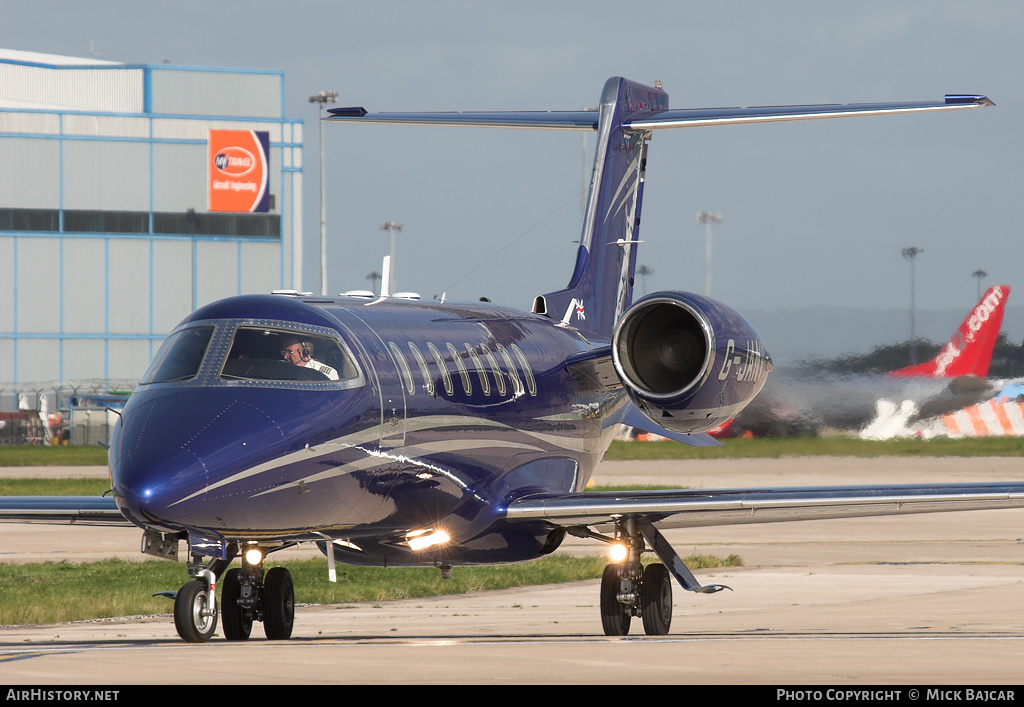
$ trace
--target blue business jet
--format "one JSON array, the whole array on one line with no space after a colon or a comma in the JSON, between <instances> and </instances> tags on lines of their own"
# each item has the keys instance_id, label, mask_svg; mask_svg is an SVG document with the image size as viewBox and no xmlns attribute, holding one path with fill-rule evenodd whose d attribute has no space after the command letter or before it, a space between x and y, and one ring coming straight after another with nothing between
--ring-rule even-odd
<instances>
[{"instance_id":1,"label":"blue business jet","mask_svg":"<svg viewBox=\"0 0 1024 707\"><path fill-rule=\"evenodd\" d=\"M614 545L616 551L601 580L600 613L605 634L626 635L635 616L649 635L670 631L673 578L688 591L712 593L724 587L701 585L662 535L663 528L1024 506L1024 484L583 493L620 423L695 445L718 444L705 433L738 414L762 388L773 364L756 330L738 312L706 297L673 290L632 300L647 150L654 131L669 128L968 109L992 104L985 96L956 95L937 102L672 110L662 89L612 77L605 85L596 111L494 113L369 113L361 108L332 109L329 121L596 131L598 146L574 270L566 288L536 297L531 313L483 302L460 303L382 296L325 298L292 292L231 297L199 308L173 329L131 397L113 431L108 454L113 498L3 498L0 513L7 520L130 522L144 529L143 552L175 560L181 540L187 543L189 582L173 594L176 630L189 643L210 640L221 614L225 639L246 640L258 620L269 639L288 639L293 629L294 590L287 568L263 569L266 555L299 543L317 543L333 577L335 562L380 566L436 566L446 575L454 566L519 562L552 553L568 534ZM644 552L653 552L660 561L641 565ZM219 609L214 595L217 581L223 585Z\"/></svg>"}]
</instances>

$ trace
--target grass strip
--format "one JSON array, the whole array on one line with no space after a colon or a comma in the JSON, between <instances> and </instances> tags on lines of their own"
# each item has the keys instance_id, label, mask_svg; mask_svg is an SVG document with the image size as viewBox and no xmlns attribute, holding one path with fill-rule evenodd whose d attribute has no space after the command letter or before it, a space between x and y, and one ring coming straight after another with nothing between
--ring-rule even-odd
<instances>
[{"instance_id":1,"label":"grass strip","mask_svg":"<svg viewBox=\"0 0 1024 707\"><path fill-rule=\"evenodd\" d=\"M788 438L723 439L723 445L716 447L694 447L669 441L643 442L613 442L605 458L611 460L766 458L817 456L866 457L889 456L938 457L1024 456L1024 437L1001 437L962 439L937 438L929 440L909 439L897 439L878 441L844 437L795 437Z\"/></svg>"},{"instance_id":2,"label":"grass strip","mask_svg":"<svg viewBox=\"0 0 1024 707\"><path fill-rule=\"evenodd\" d=\"M694 447L669 441L657 442L613 442L605 458L612 460L751 458L776 458L794 456L850 456L863 457L886 456L1024 456L1024 437L1001 437L960 439L938 438L929 440L901 439L878 441L836 436L832 437L813 437L730 439L715 447ZM106 466L106 451L99 447L77 447L0 445L0 467L35 466Z\"/></svg>"},{"instance_id":3,"label":"grass strip","mask_svg":"<svg viewBox=\"0 0 1024 707\"><path fill-rule=\"evenodd\" d=\"M4 479L0 478L0 496L100 496L110 488L110 481L106 478L18 478Z\"/></svg>"},{"instance_id":4,"label":"grass strip","mask_svg":"<svg viewBox=\"0 0 1024 707\"><path fill-rule=\"evenodd\" d=\"M0 564L0 625L48 624L91 619L173 613L173 603L165 597L152 597L155 592L178 589L188 580L184 564L156 560L136 562L113 559L94 563L65 563ZM327 582L326 559L290 560L286 566L292 574L297 603L342 604L354 602L375 602L594 579L600 577L607 560L601 557L557 554L534 561L510 565L454 568L450 579L444 581L436 568L381 568L338 565L338 583ZM691 569L743 565L738 556L721 559L709 556L695 556L685 560Z\"/></svg>"},{"instance_id":5,"label":"grass strip","mask_svg":"<svg viewBox=\"0 0 1024 707\"><path fill-rule=\"evenodd\" d=\"M107 451L98 445L79 446L18 445L0 445L0 467L35 466L107 466Z\"/></svg>"}]
</instances>

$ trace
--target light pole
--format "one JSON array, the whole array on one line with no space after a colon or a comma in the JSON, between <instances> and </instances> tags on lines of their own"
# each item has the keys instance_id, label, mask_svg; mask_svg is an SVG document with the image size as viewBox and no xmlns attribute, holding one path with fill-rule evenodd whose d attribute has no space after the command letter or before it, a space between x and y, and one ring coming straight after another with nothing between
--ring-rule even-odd
<instances>
[{"instance_id":1,"label":"light pole","mask_svg":"<svg viewBox=\"0 0 1024 707\"><path fill-rule=\"evenodd\" d=\"M320 254L321 278L321 296L327 296L326 271L326 242L325 209L325 155L323 111L325 103L333 103L337 101L337 91L321 91L309 97L309 102L319 104L320 148L320 196L321 216L320 220L321 230Z\"/></svg>"},{"instance_id":2,"label":"light pole","mask_svg":"<svg viewBox=\"0 0 1024 707\"><path fill-rule=\"evenodd\" d=\"M987 277L987 272L980 269L972 272L972 277L976 277L978 281L977 286L977 293L978 299L980 302L982 291L982 282L983 278Z\"/></svg>"},{"instance_id":3,"label":"light pole","mask_svg":"<svg viewBox=\"0 0 1024 707\"><path fill-rule=\"evenodd\" d=\"M371 280L371 288L376 295L377 289L377 283L381 278L381 273L375 270L369 273L366 277L366 279Z\"/></svg>"},{"instance_id":4,"label":"light pole","mask_svg":"<svg viewBox=\"0 0 1024 707\"><path fill-rule=\"evenodd\" d=\"M389 221L380 225L380 230L385 231L389 231L390 235L390 260L389 283L389 292L396 292L395 281L395 233L403 231L403 224Z\"/></svg>"},{"instance_id":5,"label":"light pole","mask_svg":"<svg viewBox=\"0 0 1024 707\"><path fill-rule=\"evenodd\" d=\"M706 227L706 272L705 295L710 297L711 289L711 268L712 236L711 225L714 223L722 223L723 219L720 214L713 214L709 212L701 211L696 213L696 221L699 223L704 223Z\"/></svg>"},{"instance_id":6,"label":"light pole","mask_svg":"<svg viewBox=\"0 0 1024 707\"><path fill-rule=\"evenodd\" d=\"M915 259L919 254L924 252L924 248L909 247L902 250L902 256L910 262L911 272L910 322L911 332L911 346L910 350L911 360L911 364L916 364L916 346L915 297Z\"/></svg>"},{"instance_id":7,"label":"light pole","mask_svg":"<svg viewBox=\"0 0 1024 707\"><path fill-rule=\"evenodd\" d=\"M646 295L647 293L647 276L653 274L654 271L646 265L641 265L636 269L636 273L642 277L644 285L644 290L643 294Z\"/></svg>"}]
</instances>

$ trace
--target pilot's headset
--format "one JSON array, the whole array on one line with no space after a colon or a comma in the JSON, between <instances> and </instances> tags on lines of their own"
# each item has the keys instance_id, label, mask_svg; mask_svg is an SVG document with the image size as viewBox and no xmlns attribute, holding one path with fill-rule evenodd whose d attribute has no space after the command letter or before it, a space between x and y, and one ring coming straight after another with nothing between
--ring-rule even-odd
<instances>
[{"instance_id":1,"label":"pilot's headset","mask_svg":"<svg viewBox=\"0 0 1024 707\"><path fill-rule=\"evenodd\" d=\"M302 360L307 360L311 359L312 349L311 341L303 340L299 342L301 348L300 352Z\"/></svg>"}]
</instances>

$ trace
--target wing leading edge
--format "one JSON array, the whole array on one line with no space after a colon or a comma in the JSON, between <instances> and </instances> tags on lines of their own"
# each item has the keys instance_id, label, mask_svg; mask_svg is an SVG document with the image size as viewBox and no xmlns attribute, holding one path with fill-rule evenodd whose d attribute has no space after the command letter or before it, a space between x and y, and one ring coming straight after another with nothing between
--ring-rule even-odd
<instances>
[{"instance_id":1,"label":"wing leading edge","mask_svg":"<svg viewBox=\"0 0 1024 707\"><path fill-rule=\"evenodd\" d=\"M1024 508L1024 482L987 484L854 486L844 487L800 487L765 489L639 491L624 493L604 492L528 497L510 503L505 517L512 522L544 521L560 527L595 526L615 522L624 517L635 517L663 528L701 527L790 521L897 515L915 513Z\"/></svg>"},{"instance_id":2,"label":"wing leading edge","mask_svg":"<svg viewBox=\"0 0 1024 707\"><path fill-rule=\"evenodd\" d=\"M32 522L54 524L81 524L111 526L132 526L133 524L122 515L112 497L84 496L0 496L0 522Z\"/></svg>"}]
</instances>

